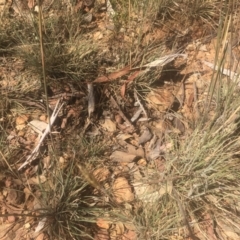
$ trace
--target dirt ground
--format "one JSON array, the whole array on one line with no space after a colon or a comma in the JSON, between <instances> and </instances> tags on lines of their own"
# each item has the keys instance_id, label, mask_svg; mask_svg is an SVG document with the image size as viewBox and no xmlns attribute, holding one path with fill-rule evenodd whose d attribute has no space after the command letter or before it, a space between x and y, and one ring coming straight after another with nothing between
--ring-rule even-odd
<instances>
[{"instance_id":1,"label":"dirt ground","mask_svg":"<svg viewBox=\"0 0 240 240\"><path fill-rule=\"evenodd\" d=\"M206 100L214 73L218 68L217 58L227 53L223 67L223 81L233 81L237 71L240 55L240 26L237 14L232 16L232 24L220 45L217 21L219 16L215 16L208 22L200 18L190 19L178 12L155 15L155 21L140 21L140 13L128 8L127 24L118 26L118 22L123 21L118 11L124 12L122 1L106 7L106 1L80 0L73 3L62 1L61 9L55 2L43 1L43 38L54 46L52 52L46 48L45 55L45 71L47 86L44 93L41 56L39 46L35 44L39 36L32 34L27 35L32 10L37 20L39 10L34 0L30 1L14 1L0 2L0 13L7 29L12 21L26 22L24 28L26 39L33 39L33 44L15 44L16 39L7 41L6 35L0 39L0 86L1 94L0 109L1 137L0 206L1 212L0 239L89 239L88 235L72 236L69 225L59 227L54 221L65 222L64 217L56 217L61 201L68 206L61 211L74 217L74 203L81 207L99 207L104 212L99 215L90 213L83 216L90 218L91 222L72 226L81 229L81 234L85 231L95 239L144 239L139 236L139 229L130 219L129 212L138 212L141 207L141 202L148 202L156 196L161 197L170 191L150 183L160 179L166 170L166 153L175 147L173 142L168 139L167 134L180 143L194 132L198 122L206 110ZM193 239L204 239L199 229L180 224L179 229L173 228L166 239ZM211 239L217 239L209 215L204 214L205 228ZM214 104L211 104L207 117L209 121L214 118ZM73 21L77 13L83 16L81 24ZM47 17L58 16L56 23L48 22ZM150 237L151 231L144 230L145 239L155 239ZM73 200L68 196L74 196L81 189L82 193ZM116 216L121 213L125 216L125 220L119 220ZM81 195L90 197L80 202ZM16 26L16 31L21 31L22 26ZM73 176L73 182L64 181ZM54 236L49 228L61 237ZM113 10L118 18L112 18ZM66 228L70 233L65 238ZM49 130L49 117L52 122ZM59 51L66 47L65 53ZM58 181L64 184L58 187ZM188 216L188 222L194 221ZM65 17L67 10L71 13ZM37 26L37 21L32 25ZM63 192L68 192L66 197ZM48 97L46 104L46 92Z\"/></svg>"}]
</instances>

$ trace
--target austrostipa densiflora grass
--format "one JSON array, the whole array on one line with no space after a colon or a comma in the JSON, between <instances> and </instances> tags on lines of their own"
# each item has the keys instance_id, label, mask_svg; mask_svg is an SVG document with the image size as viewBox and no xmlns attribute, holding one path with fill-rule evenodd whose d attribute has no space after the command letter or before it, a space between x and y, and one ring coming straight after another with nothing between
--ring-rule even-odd
<instances>
[{"instance_id":1,"label":"austrostipa densiflora grass","mask_svg":"<svg viewBox=\"0 0 240 240\"><path fill-rule=\"evenodd\" d=\"M42 72L41 54L39 50L39 42L41 37L44 44L45 71L46 77L53 78L69 78L77 82L81 82L87 78L91 79L96 72L96 68L97 62L95 61L97 50L97 45L88 42L84 37L83 17L81 13L66 11L56 14L49 15L45 10L42 15L43 20L42 25L42 37L39 36L38 23L38 13L32 10L22 12L21 6L18 6L19 13L15 12L14 19L5 19L1 26L0 41L0 54L4 54L4 56L14 56L23 61L24 68L33 73L31 74L41 76Z\"/></svg>"},{"instance_id":2,"label":"austrostipa densiflora grass","mask_svg":"<svg viewBox=\"0 0 240 240\"><path fill-rule=\"evenodd\" d=\"M180 140L168 134L164 137L167 142L171 143L172 147L167 150L164 157L165 161L164 173L156 173L155 181L151 178L153 185L157 185L159 190L160 189L165 191L160 191L158 200L146 201L144 202L134 220L140 234L140 239L173 239L177 236L192 239L238 239L240 235L240 230L238 226L240 221L238 212L240 207L239 198L240 192L238 188L239 182L239 149L240 145L239 130L240 117L239 97L237 93L238 85L238 76L234 79L226 79L222 73L222 69L226 67L227 55L224 51L224 42L221 37L228 31L228 25L222 21L223 25L220 29L218 51L216 62L216 71L212 77L210 91L206 98L207 102L203 115L199 120L195 128L191 134ZM228 22L228 16L225 21Z\"/></svg>"},{"instance_id":3,"label":"austrostipa densiflora grass","mask_svg":"<svg viewBox=\"0 0 240 240\"><path fill-rule=\"evenodd\" d=\"M142 238L157 239L167 239L175 234L180 234L180 232L186 230L184 236L192 238L196 234L200 239L204 238L208 239L210 230L216 232L218 236L224 239L228 236L239 236L240 233L238 228L233 226L238 225L240 220L238 214L239 204L239 150L240 144L239 133L239 97L232 94L228 91L218 101L227 101L223 105L223 111L217 120L209 120L213 124L198 125L191 135L175 144L166 154L164 177L158 173L156 179L155 185L159 188L165 188L165 194L156 201L148 203L144 203L139 214L135 216L135 220L136 224L139 228ZM223 89L230 87L223 83ZM226 103L231 101L231 105ZM229 234L227 229L231 229ZM174 142L173 138L169 138Z\"/></svg>"},{"instance_id":4,"label":"austrostipa densiflora grass","mask_svg":"<svg viewBox=\"0 0 240 240\"><path fill-rule=\"evenodd\" d=\"M60 166L56 166L55 170L48 176L49 182L41 186L41 196L39 200L43 217L45 212L46 216L46 232L54 239L91 239L93 227L97 217L102 213L99 208L90 205L94 202L91 196L93 187L91 187L87 181L85 181L80 172L76 170L76 166L70 162L70 165L62 171Z\"/></svg>"}]
</instances>

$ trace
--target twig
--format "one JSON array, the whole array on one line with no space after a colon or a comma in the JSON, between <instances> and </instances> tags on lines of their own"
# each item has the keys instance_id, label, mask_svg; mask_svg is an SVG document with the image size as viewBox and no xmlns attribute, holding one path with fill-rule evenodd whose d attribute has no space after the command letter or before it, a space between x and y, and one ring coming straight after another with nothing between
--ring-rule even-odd
<instances>
[{"instance_id":1,"label":"twig","mask_svg":"<svg viewBox=\"0 0 240 240\"><path fill-rule=\"evenodd\" d=\"M43 25L43 23L42 18L43 20L42 11L42 1L38 0L39 11L38 14L38 19L39 35L40 51L41 55L42 73L43 81L44 93L45 91L46 106L48 118L50 119L50 110L48 98L47 84L46 75L45 55L44 52L43 34L43 29L42 31ZM52 141L51 132L51 123L49 123L49 128L51 141Z\"/></svg>"}]
</instances>

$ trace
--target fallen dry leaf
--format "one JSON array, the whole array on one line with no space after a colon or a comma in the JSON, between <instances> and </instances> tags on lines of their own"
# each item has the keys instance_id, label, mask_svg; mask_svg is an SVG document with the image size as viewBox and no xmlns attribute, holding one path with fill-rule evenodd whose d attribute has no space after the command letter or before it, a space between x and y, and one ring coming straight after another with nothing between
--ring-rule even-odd
<instances>
[{"instance_id":1,"label":"fallen dry leaf","mask_svg":"<svg viewBox=\"0 0 240 240\"><path fill-rule=\"evenodd\" d=\"M90 12L89 12L83 15L83 22L88 23L92 22L93 16L94 15ZM101 38L99 38L100 40L103 36L103 33L101 37Z\"/></svg>"},{"instance_id":2,"label":"fallen dry leaf","mask_svg":"<svg viewBox=\"0 0 240 240\"><path fill-rule=\"evenodd\" d=\"M51 166L51 160L50 156L45 156L47 157L44 157L42 161L43 165L43 169L49 169Z\"/></svg>"},{"instance_id":3,"label":"fallen dry leaf","mask_svg":"<svg viewBox=\"0 0 240 240\"><path fill-rule=\"evenodd\" d=\"M146 159L141 158L143 159L138 160L137 164L141 166L146 166L147 164L147 163Z\"/></svg>"},{"instance_id":4,"label":"fallen dry leaf","mask_svg":"<svg viewBox=\"0 0 240 240\"><path fill-rule=\"evenodd\" d=\"M22 116L18 116L15 121L16 125L20 125L25 124L28 119L29 118L25 115L20 115Z\"/></svg>"},{"instance_id":5,"label":"fallen dry leaf","mask_svg":"<svg viewBox=\"0 0 240 240\"><path fill-rule=\"evenodd\" d=\"M93 176L95 177L97 181L101 182L106 180L110 175L110 171L106 168L102 167L103 168L99 168L95 170L94 169Z\"/></svg>"},{"instance_id":6,"label":"fallen dry leaf","mask_svg":"<svg viewBox=\"0 0 240 240\"><path fill-rule=\"evenodd\" d=\"M128 144L126 145L127 151L129 154L136 155L136 156L144 158L145 154L144 149L142 147L138 147L138 148L132 145L132 144Z\"/></svg>"},{"instance_id":7,"label":"fallen dry leaf","mask_svg":"<svg viewBox=\"0 0 240 240\"><path fill-rule=\"evenodd\" d=\"M35 233L37 233L41 231L44 227L47 220L47 218L42 218L39 222L35 230Z\"/></svg>"},{"instance_id":8,"label":"fallen dry leaf","mask_svg":"<svg viewBox=\"0 0 240 240\"><path fill-rule=\"evenodd\" d=\"M111 223L107 220L105 220L101 218L100 218L98 219L97 219L96 223L98 227L105 229L109 229L111 225Z\"/></svg>"},{"instance_id":9,"label":"fallen dry leaf","mask_svg":"<svg viewBox=\"0 0 240 240\"><path fill-rule=\"evenodd\" d=\"M41 175L37 177L33 177L29 179L28 180L28 184L37 184L37 185L41 183L43 183L48 179L43 175Z\"/></svg>"},{"instance_id":10,"label":"fallen dry leaf","mask_svg":"<svg viewBox=\"0 0 240 240\"><path fill-rule=\"evenodd\" d=\"M123 234L121 239L124 240L137 240L138 238L137 237L137 233L135 231L129 230L131 231L127 231L127 232Z\"/></svg>"},{"instance_id":11,"label":"fallen dry leaf","mask_svg":"<svg viewBox=\"0 0 240 240\"><path fill-rule=\"evenodd\" d=\"M124 223L124 225L126 228L127 229L131 231L136 231L136 226L132 223Z\"/></svg>"},{"instance_id":12,"label":"fallen dry leaf","mask_svg":"<svg viewBox=\"0 0 240 240\"><path fill-rule=\"evenodd\" d=\"M77 0L79 1L75 1L77 2L74 8L75 12L76 12L80 9L82 9L83 5L83 1L81 0Z\"/></svg>"},{"instance_id":13,"label":"fallen dry leaf","mask_svg":"<svg viewBox=\"0 0 240 240\"><path fill-rule=\"evenodd\" d=\"M118 177L114 182L112 187L113 189L113 194L115 199L117 203L130 202L134 200L134 195L131 189L131 187L128 182L126 178L122 177Z\"/></svg>"},{"instance_id":14,"label":"fallen dry leaf","mask_svg":"<svg viewBox=\"0 0 240 240\"><path fill-rule=\"evenodd\" d=\"M162 143L161 139L157 139L157 140L151 147L150 149L149 147L149 151L147 155L147 156L149 160L154 160L158 158L160 156L161 150L160 148Z\"/></svg>"},{"instance_id":15,"label":"fallen dry leaf","mask_svg":"<svg viewBox=\"0 0 240 240\"><path fill-rule=\"evenodd\" d=\"M171 130L171 123L169 121L163 120L159 120L154 123L154 127L156 128L157 132L161 133L162 134L167 131L170 130Z\"/></svg>"},{"instance_id":16,"label":"fallen dry leaf","mask_svg":"<svg viewBox=\"0 0 240 240\"><path fill-rule=\"evenodd\" d=\"M125 95L127 84L125 83L121 86L120 90L120 94L123 99L125 98Z\"/></svg>"},{"instance_id":17,"label":"fallen dry leaf","mask_svg":"<svg viewBox=\"0 0 240 240\"><path fill-rule=\"evenodd\" d=\"M145 128L143 132L139 138L138 144L140 145L145 143L149 141L152 137L153 135L148 128Z\"/></svg>"},{"instance_id":18,"label":"fallen dry leaf","mask_svg":"<svg viewBox=\"0 0 240 240\"><path fill-rule=\"evenodd\" d=\"M100 125L109 132L115 132L117 128L116 127L116 123L115 123L111 120L112 119L106 118L103 124Z\"/></svg>"},{"instance_id":19,"label":"fallen dry leaf","mask_svg":"<svg viewBox=\"0 0 240 240\"><path fill-rule=\"evenodd\" d=\"M129 78L127 82L129 82L136 78L139 74L140 73L145 69L145 72L150 70L152 67L163 66L168 63L174 60L175 58L180 56L186 58L187 55L185 54L171 54L158 59L157 59L154 61L141 67L132 68L129 66L127 66L119 71L112 73L107 76L101 76L94 80L94 82L105 82L112 81L127 74L131 71L135 71L134 72L133 74L129 76ZM123 87L123 88L121 91L122 96L124 96L126 87Z\"/></svg>"},{"instance_id":20,"label":"fallen dry leaf","mask_svg":"<svg viewBox=\"0 0 240 240\"><path fill-rule=\"evenodd\" d=\"M40 233L36 238L36 240L43 240L45 236L45 234L44 233Z\"/></svg>"},{"instance_id":21,"label":"fallen dry leaf","mask_svg":"<svg viewBox=\"0 0 240 240\"><path fill-rule=\"evenodd\" d=\"M42 135L45 129L47 128L48 124L45 122L38 120L33 120L29 122L29 126L37 133L41 135Z\"/></svg>"},{"instance_id":22,"label":"fallen dry leaf","mask_svg":"<svg viewBox=\"0 0 240 240\"><path fill-rule=\"evenodd\" d=\"M35 1L33 0L28 0L28 4L27 4L30 10L31 9L35 6Z\"/></svg>"},{"instance_id":23,"label":"fallen dry leaf","mask_svg":"<svg viewBox=\"0 0 240 240\"><path fill-rule=\"evenodd\" d=\"M31 190L27 187L25 187L23 191L25 195L25 201L29 199L27 198L32 194Z\"/></svg>"},{"instance_id":24,"label":"fallen dry leaf","mask_svg":"<svg viewBox=\"0 0 240 240\"><path fill-rule=\"evenodd\" d=\"M152 90L146 97L147 102L151 105L158 109L159 111L163 111L169 108L172 103L173 103L174 97L172 93L168 90L167 89L163 89L159 88L161 89Z\"/></svg>"},{"instance_id":25,"label":"fallen dry leaf","mask_svg":"<svg viewBox=\"0 0 240 240\"><path fill-rule=\"evenodd\" d=\"M118 78L119 78L129 73L130 69L130 66L126 66L126 67L116 72L111 73L107 76L101 76L94 80L93 82L96 83L100 83L112 81L117 79Z\"/></svg>"},{"instance_id":26,"label":"fallen dry leaf","mask_svg":"<svg viewBox=\"0 0 240 240\"><path fill-rule=\"evenodd\" d=\"M116 222L118 223L114 223L116 224L115 227L115 228L117 235L122 235L123 234L125 229L124 228L124 224L121 222Z\"/></svg>"},{"instance_id":27,"label":"fallen dry leaf","mask_svg":"<svg viewBox=\"0 0 240 240\"><path fill-rule=\"evenodd\" d=\"M111 17L112 18L116 13L113 8L111 2L112 1L106 0L105 3L107 7L107 13L108 17Z\"/></svg>"},{"instance_id":28,"label":"fallen dry leaf","mask_svg":"<svg viewBox=\"0 0 240 240\"><path fill-rule=\"evenodd\" d=\"M14 225L11 223L4 223L2 224L1 222L0 227L0 239L3 239L7 234L12 227Z\"/></svg>"},{"instance_id":29,"label":"fallen dry leaf","mask_svg":"<svg viewBox=\"0 0 240 240\"><path fill-rule=\"evenodd\" d=\"M178 130L179 130L180 133L184 133L185 129L185 127L181 120L179 118L175 117L174 116L173 122L173 126Z\"/></svg>"},{"instance_id":30,"label":"fallen dry leaf","mask_svg":"<svg viewBox=\"0 0 240 240\"><path fill-rule=\"evenodd\" d=\"M136 158L137 156L135 155L120 151L116 151L112 153L110 157L111 160L116 162L123 163L128 163L133 162Z\"/></svg>"},{"instance_id":31,"label":"fallen dry leaf","mask_svg":"<svg viewBox=\"0 0 240 240\"><path fill-rule=\"evenodd\" d=\"M215 227L214 222L211 215L210 214L206 212L202 217L204 220L202 224L204 228L204 231L208 234L206 235L210 238L209 239L213 240L217 240L215 232Z\"/></svg>"},{"instance_id":32,"label":"fallen dry leaf","mask_svg":"<svg viewBox=\"0 0 240 240\"><path fill-rule=\"evenodd\" d=\"M123 119L120 114L116 114L115 116L115 120L118 124L122 124L123 123Z\"/></svg>"},{"instance_id":33,"label":"fallen dry leaf","mask_svg":"<svg viewBox=\"0 0 240 240\"><path fill-rule=\"evenodd\" d=\"M47 115L43 114L39 117L39 120L47 123L48 121L47 122L48 118Z\"/></svg>"},{"instance_id":34,"label":"fallen dry leaf","mask_svg":"<svg viewBox=\"0 0 240 240\"><path fill-rule=\"evenodd\" d=\"M25 223L24 225L25 229L29 229L31 227L30 223Z\"/></svg>"},{"instance_id":35,"label":"fallen dry leaf","mask_svg":"<svg viewBox=\"0 0 240 240\"><path fill-rule=\"evenodd\" d=\"M194 93L193 92L186 95L186 103L189 108L191 108L193 106L194 98Z\"/></svg>"},{"instance_id":36,"label":"fallen dry leaf","mask_svg":"<svg viewBox=\"0 0 240 240\"><path fill-rule=\"evenodd\" d=\"M23 130L26 126L26 124L18 124L20 125L16 125L16 129L20 131L21 130Z\"/></svg>"},{"instance_id":37,"label":"fallen dry leaf","mask_svg":"<svg viewBox=\"0 0 240 240\"><path fill-rule=\"evenodd\" d=\"M94 240L110 240L109 234L107 229L105 229L102 228L101 230L100 228L96 234L95 233Z\"/></svg>"},{"instance_id":38,"label":"fallen dry leaf","mask_svg":"<svg viewBox=\"0 0 240 240\"><path fill-rule=\"evenodd\" d=\"M130 134L125 133L121 133L117 135L117 139L119 140L123 140L124 141L128 139L134 137Z\"/></svg>"},{"instance_id":39,"label":"fallen dry leaf","mask_svg":"<svg viewBox=\"0 0 240 240\"><path fill-rule=\"evenodd\" d=\"M133 185L135 193L137 198L145 202L155 202L160 198L160 194L159 194L158 190L155 185L151 184L146 184L140 181L141 182L134 182Z\"/></svg>"},{"instance_id":40,"label":"fallen dry leaf","mask_svg":"<svg viewBox=\"0 0 240 240\"><path fill-rule=\"evenodd\" d=\"M8 189L12 184L13 182L13 179L11 177L7 177L5 181L5 185Z\"/></svg>"},{"instance_id":41,"label":"fallen dry leaf","mask_svg":"<svg viewBox=\"0 0 240 240\"><path fill-rule=\"evenodd\" d=\"M223 74L227 76L229 76L229 77L232 81L236 81L238 83L238 87L240 85L239 80L239 74L236 72L229 70L231 69L227 69L223 68L225 69L220 68L220 69L222 73ZM219 66L217 64L211 63L203 60L202 62L206 65L214 70L219 71L219 68L218 70Z\"/></svg>"},{"instance_id":42,"label":"fallen dry leaf","mask_svg":"<svg viewBox=\"0 0 240 240\"><path fill-rule=\"evenodd\" d=\"M217 227L216 229L217 233L221 233L219 235L223 237L223 239L227 239L232 240L240 239L240 232L238 227L231 224L228 224L228 221L226 221L223 219L218 219L217 222Z\"/></svg>"},{"instance_id":43,"label":"fallen dry leaf","mask_svg":"<svg viewBox=\"0 0 240 240\"><path fill-rule=\"evenodd\" d=\"M125 95L128 83L132 81L142 72L143 72L141 69L140 71L136 71L128 77L127 81L123 84L120 90L120 93L123 99L125 96Z\"/></svg>"},{"instance_id":44,"label":"fallen dry leaf","mask_svg":"<svg viewBox=\"0 0 240 240\"><path fill-rule=\"evenodd\" d=\"M21 226L15 229L15 225L12 231L13 234L15 234L15 236L14 240L23 239L30 240L30 236L29 238L27 233L28 231L28 230L24 228L20 225ZM11 238L10 238L11 240L13 239ZM25 237L26 235L26 239Z\"/></svg>"},{"instance_id":45,"label":"fallen dry leaf","mask_svg":"<svg viewBox=\"0 0 240 240\"><path fill-rule=\"evenodd\" d=\"M9 204L14 204L14 205L19 203L20 200L18 195L18 191L14 189L8 189L8 194L6 200Z\"/></svg>"},{"instance_id":46,"label":"fallen dry leaf","mask_svg":"<svg viewBox=\"0 0 240 240\"><path fill-rule=\"evenodd\" d=\"M143 66L143 67L147 67L148 69L146 70L148 70L153 67L156 67L163 66L169 63L170 62L172 62L175 58L179 57L183 57L185 60L187 57L187 55L185 54L181 54L175 53L177 54L170 54L159 58Z\"/></svg>"},{"instance_id":47,"label":"fallen dry leaf","mask_svg":"<svg viewBox=\"0 0 240 240\"><path fill-rule=\"evenodd\" d=\"M103 36L102 32L99 31L93 34L93 39L95 40L99 40L103 38Z\"/></svg>"},{"instance_id":48,"label":"fallen dry leaf","mask_svg":"<svg viewBox=\"0 0 240 240\"><path fill-rule=\"evenodd\" d=\"M140 108L136 111L131 119L131 122L135 122L141 115L143 111L141 107L138 107Z\"/></svg>"}]
</instances>

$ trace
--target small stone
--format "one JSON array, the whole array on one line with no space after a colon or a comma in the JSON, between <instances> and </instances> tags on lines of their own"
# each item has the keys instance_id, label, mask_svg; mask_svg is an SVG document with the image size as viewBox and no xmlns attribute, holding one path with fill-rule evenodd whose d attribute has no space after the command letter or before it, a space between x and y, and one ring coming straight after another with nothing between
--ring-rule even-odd
<instances>
[{"instance_id":1,"label":"small stone","mask_svg":"<svg viewBox=\"0 0 240 240\"><path fill-rule=\"evenodd\" d=\"M15 216L8 216L7 219L9 223L11 223L15 222L16 219Z\"/></svg>"}]
</instances>

